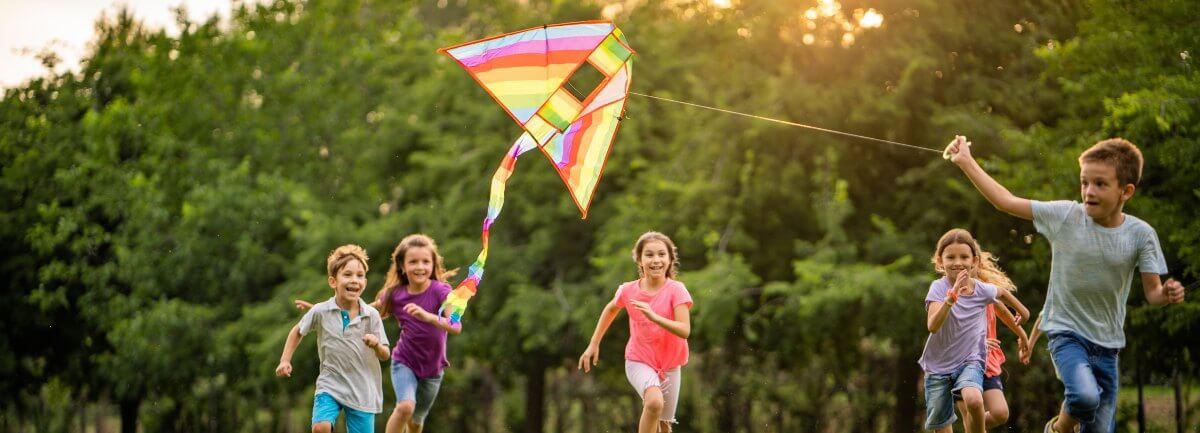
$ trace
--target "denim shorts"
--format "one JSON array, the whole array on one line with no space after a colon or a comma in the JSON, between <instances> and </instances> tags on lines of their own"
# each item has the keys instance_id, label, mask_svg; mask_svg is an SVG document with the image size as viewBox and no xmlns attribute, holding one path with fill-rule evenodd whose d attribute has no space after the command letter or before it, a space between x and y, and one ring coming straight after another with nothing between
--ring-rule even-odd
<instances>
[{"instance_id":1,"label":"denim shorts","mask_svg":"<svg viewBox=\"0 0 1200 433\"><path fill-rule=\"evenodd\" d=\"M1049 348L1057 376L1064 386L1064 405L1067 413L1081 424L1081 433L1110 433L1114 429L1119 381L1118 356L1120 350L1100 346L1073 332L1048 332Z\"/></svg>"},{"instance_id":2,"label":"denim shorts","mask_svg":"<svg viewBox=\"0 0 1200 433\"><path fill-rule=\"evenodd\" d=\"M437 376L429 378L418 379L413 371L407 366L402 363L393 360L391 364L391 376L397 403L404 401L413 401L415 406L412 418L412 423L424 425L424 421L431 409L439 391L444 372L439 372Z\"/></svg>"},{"instance_id":3,"label":"denim shorts","mask_svg":"<svg viewBox=\"0 0 1200 433\"><path fill-rule=\"evenodd\" d=\"M937 374L927 373L924 380L926 407L926 419L924 425L927 430L935 430L951 424L957 420L954 410L953 393L969 387L982 390L983 374L983 364L976 362L971 362L960 366L954 373L944 374Z\"/></svg>"},{"instance_id":4,"label":"denim shorts","mask_svg":"<svg viewBox=\"0 0 1200 433\"><path fill-rule=\"evenodd\" d=\"M339 412L344 410L347 429L348 433L374 433L374 414L357 410L343 405L327 393L322 392L315 396L312 417L312 426L325 421L330 423L331 427L335 425Z\"/></svg>"},{"instance_id":5,"label":"denim shorts","mask_svg":"<svg viewBox=\"0 0 1200 433\"><path fill-rule=\"evenodd\" d=\"M999 390L1003 391L1004 387L1002 382L1001 375L996 375L998 376L984 377L982 384L982 389L985 393L991 390ZM954 400L957 402L962 401L961 390L959 390L954 392Z\"/></svg>"}]
</instances>

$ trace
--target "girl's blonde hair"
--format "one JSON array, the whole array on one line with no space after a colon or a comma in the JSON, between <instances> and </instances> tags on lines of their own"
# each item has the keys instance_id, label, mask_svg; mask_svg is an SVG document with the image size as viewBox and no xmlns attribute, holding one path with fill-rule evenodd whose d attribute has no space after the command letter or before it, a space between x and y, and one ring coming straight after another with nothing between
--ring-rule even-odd
<instances>
[{"instance_id":1,"label":"girl's blonde hair","mask_svg":"<svg viewBox=\"0 0 1200 433\"><path fill-rule=\"evenodd\" d=\"M982 250L973 236L966 229L954 228L943 234L939 240L934 254L931 260L937 272L941 274L947 274L941 263L941 255L945 248L954 244L965 244L971 249L973 255L979 258L979 266L974 269L974 277L986 283L1011 291L1016 291L1016 286L998 265L997 260L991 253Z\"/></svg>"},{"instance_id":2,"label":"girl's blonde hair","mask_svg":"<svg viewBox=\"0 0 1200 433\"><path fill-rule=\"evenodd\" d=\"M391 313L392 290L409 284L409 280L402 270L405 256L408 250L414 248L428 248L433 256L433 280L442 281L453 276L457 273L457 269L448 271L444 269L443 259L438 250L436 242L428 236L423 234L413 234L403 238L396 246L391 256L391 264L388 270L383 288L377 295L376 300L382 300L383 309L379 312L384 319Z\"/></svg>"},{"instance_id":3,"label":"girl's blonde hair","mask_svg":"<svg viewBox=\"0 0 1200 433\"><path fill-rule=\"evenodd\" d=\"M667 273L667 277L674 278L677 276L680 265L676 246L670 238L664 234L654 231L650 231L641 235L635 243L632 253L633 260L638 266L639 277L642 273L642 268L640 262L640 257L646 243L650 241L660 241L667 247L668 253L671 263Z\"/></svg>"},{"instance_id":4,"label":"girl's blonde hair","mask_svg":"<svg viewBox=\"0 0 1200 433\"><path fill-rule=\"evenodd\" d=\"M348 244L339 247L332 251L327 258L327 273L329 277L335 277L338 272L352 260L357 260L362 264L365 273L369 269L368 264L368 256L366 252L362 247L352 244Z\"/></svg>"}]
</instances>

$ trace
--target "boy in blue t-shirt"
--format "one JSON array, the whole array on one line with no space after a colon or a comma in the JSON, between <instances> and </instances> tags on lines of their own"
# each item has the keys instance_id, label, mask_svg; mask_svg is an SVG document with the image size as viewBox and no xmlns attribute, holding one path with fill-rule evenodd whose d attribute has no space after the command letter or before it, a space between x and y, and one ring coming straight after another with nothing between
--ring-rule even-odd
<instances>
[{"instance_id":1,"label":"boy in blue t-shirt","mask_svg":"<svg viewBox=\"0 0 1200 433\"><path fill-rule=\"evenodd\" d=\"M1082 153L1079 159L1082 203L1069 201L1032 201L1014 195L988 175L972 157L965 137L957 136L946 148L946 156L962 170L985 198L999 210L1035 223L1035 228L1050 241L1052 252L1051 270L1046 301L1028 347L1022 348L1022 358L1027 359L1040 331L1048 335L1051 354L1058 378L1064 385L1064 400L1060 413L1045 425L1046 433L1069 433L1078 430L1085 433L1111 433L1115 419L1118 381L1118 352L1125 344L1123 329L1126 305L1135 267L1139 269L1146 299L1152 305L1159 306L1183 302L1184 286L1172 278L1162 283L1160 276L1168 271L1155 230L1141 219L1123 213L1123 206L1133 195L1142 172L1143 160L1139 149L1127 140L1117 138L1100 141Z\"/></svg>"}]
</instances>

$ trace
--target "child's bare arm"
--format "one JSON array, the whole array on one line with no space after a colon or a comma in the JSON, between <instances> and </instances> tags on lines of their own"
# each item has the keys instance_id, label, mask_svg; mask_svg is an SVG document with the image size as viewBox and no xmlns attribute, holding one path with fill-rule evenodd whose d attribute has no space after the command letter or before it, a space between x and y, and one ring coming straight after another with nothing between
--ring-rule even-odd
<instances>
[{"instance_id":1,"label":"child's bare arm","mask_svg":"<svg viewBox=\"0 0 1200 433\"><path fill-rule=\"evenodd\" d=\"M953 306L953 302L939 302L935 301L930 303L927 313L927 328L930 333L934 334L938 332L948 316L949 312Z\"/></svg>"},{"instance_id":2,"label":"child's bare arm","mask_svg":"<svg viewBox=\"0 0 1200 433\"><path fill-rule=\"evenodd\" d=\"M585 373L590 371L592 366L598 364L599 352L599 347L600 343L608 329L616 318L620 311L621 307L616 304L616 296L605 307L602 311L593 334L585 351L581 356L578 363L578 368L584 370Z\"/></svg>"},{"instance_id":3,"label":"child's bare arm","mask_svg":"<svg viewBox=\"0 0 1200 433\"><path fill-rule=\"evenodd\" d=\"M376 355L379 360L387 360L390 354L390 350L388 350L388 345L379 340L379 339L375 334L367 334L363 335L363 341Z\"/></svg>"},{"instance_id":4,"label":"child's bare arm","mask_svg":"<svg viewBox=\"0 0 1200 433\"><path fill-rule=\"evenodd\" d=\"M1032 205L1030 200L1016 196L986 173L970 154L970 143L961 136L957 136L948 146L945 152L955 164L966 174L968 178L981 194L996 208L1011 215L1028 220L1033 220Z\"/></svg>"},{"instance_id":5,"label":"child's bare arm","mask_svg":"<svg viewBox=\"0 0 1200 433\"><path fill-rule=\"evenodd\" d=\"M683 339L687 339L690 334L690 320L689 309L687 305L683 304L675 306L674 311L675 320L665 318L653 311L648 303L639 301L631 301L632 306L646 315L647 319L663 328L669 332Z\"/></svg>"},{"instance_id":6,"label":"child's bare arm","mask_svg":"<svg viewBox=\"0 0 1200 433\"><path fill-rule=\"evenodd\" d=\"M276 369L276 375L280 377L290 377L292 371L292 367L290 361L303 336L299 333L299 326L297 323L289 332L279 364Z\"/></svg>"},{"instance_id":7,"label":"child's bare arm","mask_svg":"<svg viewBox=\"0 0 1200 433\"><path fill-rule=\"evenodd\" d=\"M1024 329L1020 327L1018 321L1009 310L1001 303L997 303L994 307L997 317L1004 325L1018 337L1020 343L1027 341L1028 337Z\"/></svg>"},{"instance_id":8,"label":"child's bare arm","mask_svg":"<svg viewBox=\"0 0 1200 433\"><path fill-rule=\"evenodd\" d=\"M1182 284L1173 278L1168 279L1164 285L1159 275L1155 273L1146 273L1141 273L1144 293L1148 302L1154 306L1162 306L1174 303L1179 303L1183 302L1185 294L1185 289Z\"/></svg>"},{"instance_id":9,"label":"child's bare arm","mask_svg":"<svg viewBox=\"0 0 1200 433\"><path fill-rule=\"evenodd\" d=\"M1002 289L999 298L1003 303L1017 310L1016 315L1014 318L1015 325L1021 325L1028 319L1030 312L1016 297L1011 290Z\"/></svg>"},{"instance_id":10,"label":"child's bare arm","mask_svg":"<svg viewBox=\"0 0 1200 433\"><path fill-rule=\"evenodd\" d=\"M1040 326L1041 317L1039 317L1034 323L1030 332L1030 336L1025 345L1019 350L1019 357L1022 364L1029 364L1034 347L1035 347L1040 336L1039 326Z\"/></svg>"}]
</instances>

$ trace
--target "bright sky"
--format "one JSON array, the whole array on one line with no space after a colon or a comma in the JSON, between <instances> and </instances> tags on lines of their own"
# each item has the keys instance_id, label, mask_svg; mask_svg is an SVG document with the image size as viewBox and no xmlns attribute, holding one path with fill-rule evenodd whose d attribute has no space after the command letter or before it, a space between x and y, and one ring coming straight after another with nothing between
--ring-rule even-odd
<instances>
[{"instance_id":1,"label":"bright sky","mask_svg":"<svg viewBox=\"0 0 1200 433\"><path fill-rule=\"evenodd\" d=\"M172 32L177 31L171 9L181 4L185 5L191 21L202 21L216 12L227 18L232 0L0 0L0 88L9 88L19 85L32 77L45 74L44 68L33 54L50 45L62 60L57 72L68 70L78 70L78 64L94 34L94 22L106 10L110 15L122 5L127 6L141 22L153 27L165 27ZM30 54L22 54L21 50L30 50Z\"/></svg>"}]
</instances>

